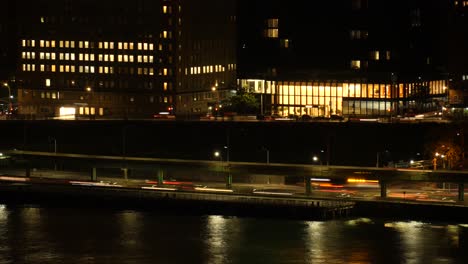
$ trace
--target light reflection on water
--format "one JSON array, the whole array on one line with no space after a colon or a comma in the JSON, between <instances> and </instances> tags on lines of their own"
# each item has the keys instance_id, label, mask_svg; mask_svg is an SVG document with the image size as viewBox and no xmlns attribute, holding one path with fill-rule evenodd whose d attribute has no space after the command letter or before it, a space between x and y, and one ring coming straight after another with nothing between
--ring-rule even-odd
<instances>
[{"instance_id":1,"label":"light reflection on water","mask_svg":"<svg viewBox=\"0 0 468 264\"><path fill-rule=\"evenodd\" d=\"M57 208L0 205L0 264L35 263L205 263L213 264L236 263L347 263L355 264L368 263L468 263L468 228L463 225L406 221L390 221L363 218L329 221L302 221L259 218L242 218L213 215L207 216L185 215L181 216L159 213L152 211L129 211L109 209Z\"/></svg>"}]
</instances>

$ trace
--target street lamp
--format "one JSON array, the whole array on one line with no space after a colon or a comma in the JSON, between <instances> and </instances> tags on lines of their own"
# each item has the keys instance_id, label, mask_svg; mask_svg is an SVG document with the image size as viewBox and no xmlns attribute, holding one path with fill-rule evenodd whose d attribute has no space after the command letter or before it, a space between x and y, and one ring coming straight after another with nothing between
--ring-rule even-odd
<instances>
[{"instance_id":1,"label":"street lamp","mask_svg":"<svg viewBox=\"0 0 468 264\"><path fill-rule=\"evenodd\" d=\"M312 158L312 159L314 163L319 161L319 158L318 157L314 155Z\"/></svg>"},{"instance_id":2,"label":"street lamp","mask_svg":"<svg viewBox=\"0 0 468 264\"><path fill-rule=\"evenodd\" d=\"M214 154L215 157L220 159L221 163L222 161L222 156L220 152L219 151L215 151Z\"/></svg>"}]
</instances>

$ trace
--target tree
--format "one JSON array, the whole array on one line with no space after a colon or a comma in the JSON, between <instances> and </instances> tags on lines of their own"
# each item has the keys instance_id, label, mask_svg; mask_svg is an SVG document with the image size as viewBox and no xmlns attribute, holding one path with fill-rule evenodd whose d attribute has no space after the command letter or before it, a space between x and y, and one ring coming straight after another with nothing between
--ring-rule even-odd
<instances>
[{"instance_id":1,"label":"tree","mask_svg":"<svg viewBox=\"0 0 468 264\"><path fill-rule=\"evenodd\" d=\"M434 159L437 167L442 168L452 169L458 165L458 163L462 161L462 149L459 145L454 143L452 139L444 138L432 142L426 145L426 152L431 159Z\"/></svg>"},{"instance_id":2,"label":"tree","mask_svg":"<svg viewBox=\"0 0 468 264\"><path fill-rule=\"evenodd\" d=\"M254 114L258 113L259 107L259 103L254 93L248 93L243 90L238 90L236 95L229 98L223 102L223 112L235 112L242 115L249 114Z\"/></svg>"}]
</instances>

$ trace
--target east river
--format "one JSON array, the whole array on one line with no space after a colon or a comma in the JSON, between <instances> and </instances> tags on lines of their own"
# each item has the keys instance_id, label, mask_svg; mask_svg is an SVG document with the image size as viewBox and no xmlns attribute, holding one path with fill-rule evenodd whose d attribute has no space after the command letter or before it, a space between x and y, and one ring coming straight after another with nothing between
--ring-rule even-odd
<instances>
[{"instance_id":1,"label":"east river","mask_svg":"<svg viewBox=\"0 0 468 264\"><path fill-rule=\"evenodd\" d=\"M220 263L358 263L468 263L468 227L462 223L445 223L356 218L327 221L304 221L280 219L230 217L215 215L179 215L154 211L140 211L116 209L75 207L71 208L28 205L16 205L0 204L0 264L41 263L199 263L215 264Z\"/></svg>"}]
</instances>

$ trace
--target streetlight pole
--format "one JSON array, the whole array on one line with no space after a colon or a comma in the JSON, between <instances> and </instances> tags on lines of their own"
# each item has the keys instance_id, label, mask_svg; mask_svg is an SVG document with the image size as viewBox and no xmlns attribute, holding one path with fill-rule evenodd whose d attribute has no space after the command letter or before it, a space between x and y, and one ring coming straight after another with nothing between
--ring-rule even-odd
<instances>
[{"instance_id":1,"label":"streetlight pole","mask_svg":"<svg viewBox=\"0 0 468 264\"><path fill-rule=\"evenodd\" d=\"M266 149L266 156L267 164L269 164L269 151L270 150Z\"/></svg>"},{"instance_id":2,"label":"streetlight pole","mask_svg":"<svg viewBox=\"0 0 468 264\"><path fill-rule=\"evenodd\" d=\"M54 143L54 170L55 172L57 169L57 156L56 158L57 154L57 141L55 137L49 137L49 143L53 141Z\"/></svg>"},{"instance_id":3,"label":"streetlight pole","mask_svg":"<svg viewBox=\"0 0 468 264\"><path fill-rule=\"evenodd\" d=\"M11 95L11 91L10 87L7 82L5 82L3 83L4 87L6 87L8 90L8 103L9 103L8 107L8 111L11 112L12 110L12 103L11 99L12 99Z\"/></svg>"}]
</instances>

